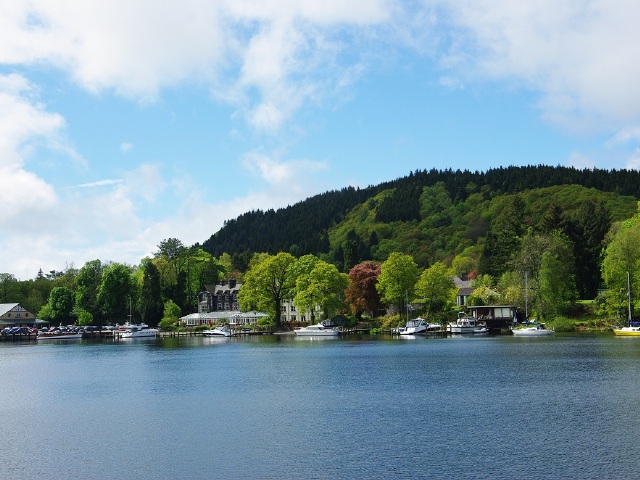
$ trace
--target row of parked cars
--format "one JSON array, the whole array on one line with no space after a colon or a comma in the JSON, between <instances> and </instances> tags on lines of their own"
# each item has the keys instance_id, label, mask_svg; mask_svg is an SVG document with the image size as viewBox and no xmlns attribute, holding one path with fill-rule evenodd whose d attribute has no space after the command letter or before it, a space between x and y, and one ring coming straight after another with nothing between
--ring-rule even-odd
<instances>
[{"instance_id":1,"label":"row of parked cars","mask_svg":"<svg viewBox=\"0 0 640 480\"><path fill-rule=\"evenodd\" d=\"M2 335L32 335L37 334L38 330L34 328L26 327L7 327L2 330Z\"/></svg>"}]
</instances>

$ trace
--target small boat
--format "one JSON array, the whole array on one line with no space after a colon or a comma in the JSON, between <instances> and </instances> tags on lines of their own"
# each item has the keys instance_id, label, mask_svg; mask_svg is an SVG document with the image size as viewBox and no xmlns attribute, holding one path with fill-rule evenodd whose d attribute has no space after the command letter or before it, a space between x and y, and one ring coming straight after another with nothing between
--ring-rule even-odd
<instances>
[{"instance_id":1,"label":"small boat","mask_svg":"<svg viewBox=\"0 0 640 480\"><path fill-rule=\"evenodd\" d=\"M556 332L552 329L546 329L544 323L529 323L521 327L512 329L513 335L518 336L548 336Z\"/></svg>"},{"instance_id":2,"label":"small boat","mask_svg":"<svg viewBox=\"0 0 640 480\"><path fill-rule=\"evenodd\" d=\"M221 325L214 328L215 329L204 330L202 335L209 337L231 337L232 333L227 325Z\"/></svg>"},{"instance_id":3,"label":"small boat","mask_svg":"<svg viewBox=\"0 0 640 480\"><path fill-rule=\"evenodd\" d=\"M156 337L159 329L151 328L146 324L142 323L140 324L126 324L118 329L118 335L122 338L137 338L152 337Z\"/></svg>"},{"instance_id":4,"label":"small boat","mask_svg":"<svg viewBox=\"0 0 640 480\"><path fill-rule=\"evenodd\" d=\"M38 332L37 337L38 340L58 340L81 339L82 337L82 332L69 332L57 330L52 331L44 332Z\"/></svg>"},{"instance_id":5,"label":"small boat","mask_svg":"<svg viewBox=\"0 0 640 480\"><path fill-rule=\"evenodd\" d=\"M622 327L613 330L615 335L622 336L640 336L640 324L637 322L632 322L627 326Z\"/></svg>"},{"instance_id":6,"label":"small boat","mask_svg":"<svg viewBox=\"0 0 640 480\"><path fill-rule=\"evenodd\" d=\"M449 323L447 327L448 332L454 334L462 334L483 333L475 330L478 330L482 327L476 323L476 319L473 317L464 316L457 319L455 323Z\"/></svg>"},{"instance_id":7,"label":"small boat","mask_svg":"<svg viewBox=\"0 0 640 480\"><path fill-rule=\"evenodd\" d=\"M295 335L300 336L335 336L339 335L339 331L337 329L330 327L326 327L320 323L319 324L311 325L305 327L297 328L294 331Z\"/></svg>"},{"instance_id":8,"label":"small boat","mask_svg":"<svg viewBox=\"0 0 640 480\"><path fill-rule=\"evenodd\" d=\"M416 318L417 319L407 321L404 327L398 328L398 335L412 335L425 334L427 330L428 326L424 319L420 317Z\"/></svg>"}]
</instances>

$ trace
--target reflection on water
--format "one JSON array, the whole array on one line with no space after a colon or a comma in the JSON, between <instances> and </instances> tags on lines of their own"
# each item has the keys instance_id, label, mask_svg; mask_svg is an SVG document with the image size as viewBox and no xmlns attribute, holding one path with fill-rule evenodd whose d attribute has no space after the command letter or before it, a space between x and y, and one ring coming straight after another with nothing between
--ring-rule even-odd
<instances>
[{"instance_id":1,"label":"reflection on water","mask_svg":"<svg viewBox=\"0 0 640 480\"><path fill-rule=\"evenodd\" d=\"M75 342L55 344L0 344L0 407L4 436L0 478L75 478L389 478L635 478L640 416L632 406L640 391L640 339L595 335L556 335L550 338L477 337L423 338L362 337L303 339L292 336L248 336L229 338L176 337L125 342Z\"/></svg>"}]
</instances>

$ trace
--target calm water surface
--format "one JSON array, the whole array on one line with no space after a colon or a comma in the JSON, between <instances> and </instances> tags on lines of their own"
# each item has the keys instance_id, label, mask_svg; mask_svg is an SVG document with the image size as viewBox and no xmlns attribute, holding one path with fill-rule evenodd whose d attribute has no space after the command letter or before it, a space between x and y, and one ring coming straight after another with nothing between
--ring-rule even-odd
<instances>
[{"instance_id":1,"label":"calm water surface","mask_svg":"<svg viewBox=\"0 0 640 480\"><path fill-rule=\"evenodd\" d=\"M618 479L640 477L640 409L635 405L640 396L640 339L598 335L556 335L550 338L485 337L392 339L388 337L313 340L271 336L224 339L191 338L94 343L0 344L0 411L2 438L0 479L86 479L325 478Z\"/></svg>"}]
</instances>

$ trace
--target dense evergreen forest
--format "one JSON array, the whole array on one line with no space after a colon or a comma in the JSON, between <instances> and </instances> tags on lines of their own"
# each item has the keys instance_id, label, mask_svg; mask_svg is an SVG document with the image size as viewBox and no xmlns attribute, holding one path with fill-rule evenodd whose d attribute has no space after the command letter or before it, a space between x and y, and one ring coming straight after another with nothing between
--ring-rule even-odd
<instances>
[{"instance_id":1,"label":"dense evergreen forest","mask_svg":"<svg viewBox=\"0 0 640 480\"><path fill-rule=\"evenodd\" d=\"M412 172L408 176L363 189L346 188L317 195L291 206L277 210L251 211L229 221L201 245L203 249L216 257L228 253L235 258L241 271L253 252L264 252L273 254L283 251L297 255L312 254L323 256L345 268L365 258L384 260L394 247L417 255L416 261L423 266L456 254L486 237L491 221L505 196L522 193L529 216L522 220L529 226L535 225L553 197L561 210L569 212L575 211L580 201L590 198L603 200L611 211L612 220L627 218L635 213L635 202L640 196L640 173L632 170L606 170L543 166L512 166L483 172L464 170L428 170ZM425 189L437 187L440 199L425 199ZM466 241L456 241L454 224L466 231ZM562 186L581 186L580 194L573 190L539 190ZM414 244L421 240L431 243L425 251ZM347 218L355 211L359 212L360 219ZM468 209L475 211L476 215L469 215Z\"/></svg>"}]
</instances>

